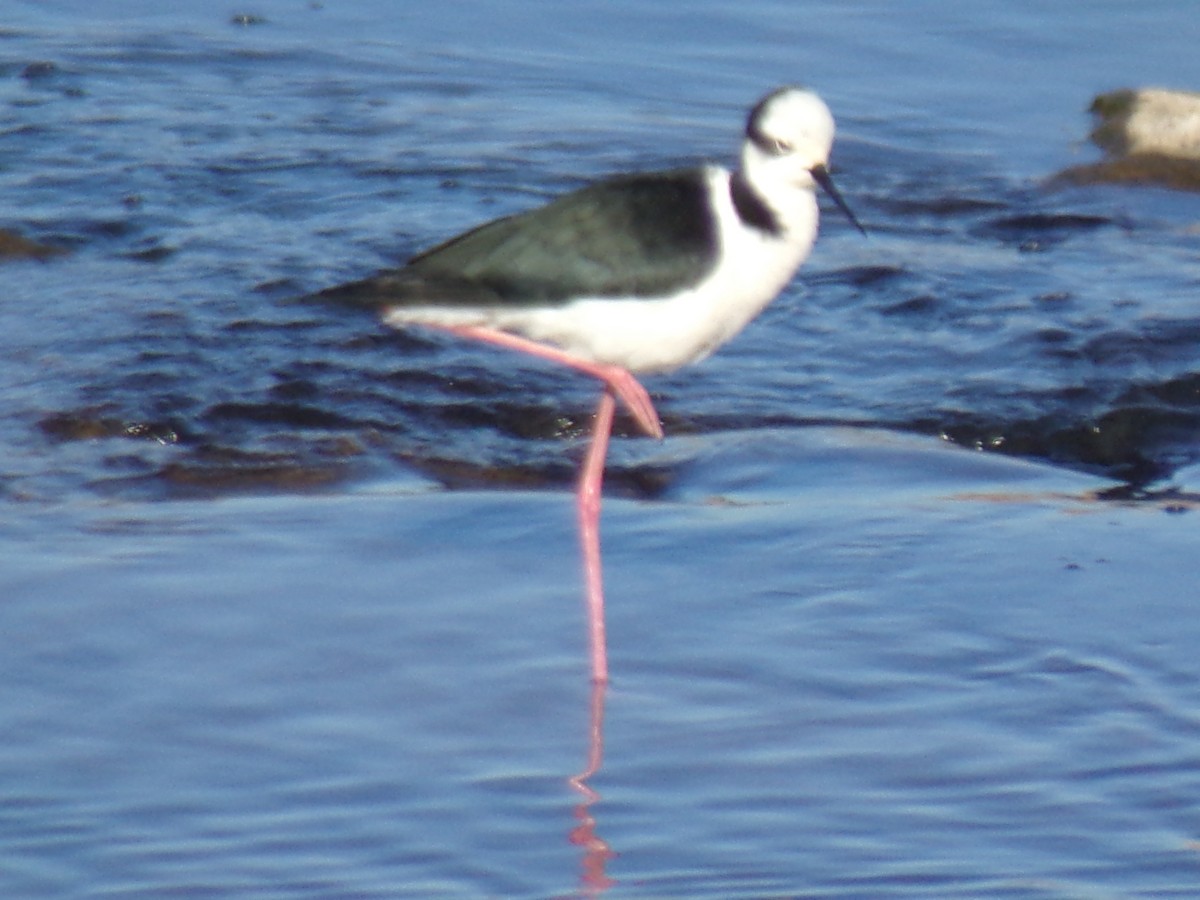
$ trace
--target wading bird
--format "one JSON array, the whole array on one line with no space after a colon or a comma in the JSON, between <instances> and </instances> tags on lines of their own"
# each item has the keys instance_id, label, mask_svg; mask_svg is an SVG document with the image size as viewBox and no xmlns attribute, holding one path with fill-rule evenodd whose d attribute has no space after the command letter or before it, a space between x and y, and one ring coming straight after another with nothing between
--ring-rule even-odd
<instances>
[{"instance_id":1,"label":"wading bird","mask_svg":"<svg viewBox=\"0 0 1200 900\"><path fill-rule=\"evenodd\" d=\"M593 681L608 680L599 532L602 478L616 402L621 402L644 433L660 439L664 434L653 402L633 373L662 373L704 358L736 334L786 286L809 253L818 229L817 187L824 189L857 229L864 230L834 186L827 167L835 129L831 113L817 94L799 87L783 87L762 98L749 113L738 168L732 171L716 166L618 175L564 195L541 207L489 222L418 255L400 268L319 292L313 299L378 309L385 323L398 328L427 327L522 352L566 366L598 379L604 386L578 484L577 509L584 559Z\"/></svg>"}]
</instances>

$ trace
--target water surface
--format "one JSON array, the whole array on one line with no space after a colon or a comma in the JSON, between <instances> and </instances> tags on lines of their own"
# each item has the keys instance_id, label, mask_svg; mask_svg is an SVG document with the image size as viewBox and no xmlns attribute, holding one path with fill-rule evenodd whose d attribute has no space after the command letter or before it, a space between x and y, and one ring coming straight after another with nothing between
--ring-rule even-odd
<instances>
[{"instance_id":1,"label":"water surface","mask_svg":"<svg viewBox=\"0 0 1200 900\"><path fill-rule=\"evenodd\" d=\"M215 12L208 4L9 3L0 30L0 228L56 252L0 261L0 534L0 850L6 896L417 897L444 896L1194 896L1199 878L1194 515L1200 399L1196 196L1151 189L1049 186L1055 171L1092 158L1083 111L1094 94L1128 85L1200 86L1190 3L1095 3L1078 10L1032 3L650 4L454 3L435 8L274 2ZM632 437L614 446L604 527L613 684L599 713L588 687L569 492L596 386L529 362L293 302L302 293L375 271L489 217L521 209L609 172L733 158L747 106L787 81L816 87L840 122L834 162L841 188L872 234L865 242L834 211L800 277L742 336L700 366L648 381L669 437L660 444Z\"/></svg>"}]
</instances>

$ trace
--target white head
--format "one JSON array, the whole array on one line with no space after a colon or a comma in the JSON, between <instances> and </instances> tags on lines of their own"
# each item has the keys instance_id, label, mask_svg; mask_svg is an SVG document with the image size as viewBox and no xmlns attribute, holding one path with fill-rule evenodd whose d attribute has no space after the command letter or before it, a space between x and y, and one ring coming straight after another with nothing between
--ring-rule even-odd
<instances>
[{"instance_id":1,"label":"white head","mask_svg":"<svg viewBox=\"0 0 1200 900\"><path fill-rule=\"evenodd\" d=\"M819 183L861 232L862 227L846 205L830 179L827 166L835 132L834 120L826 104L813 92L803 88L790 86L776 90L759 101L749 114L741 157L742 173L750 184L769 205L776 208L789 206L788 197L798 191L811 192Z\"/></svg>"}]
</instances>

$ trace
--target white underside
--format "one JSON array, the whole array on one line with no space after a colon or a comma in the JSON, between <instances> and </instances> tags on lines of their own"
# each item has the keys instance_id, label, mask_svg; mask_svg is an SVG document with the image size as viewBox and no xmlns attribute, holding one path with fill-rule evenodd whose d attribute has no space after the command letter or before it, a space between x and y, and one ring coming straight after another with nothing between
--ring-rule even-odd
<instances>
[{"instance_id":1,"label":"white underside","mask_svg":"<svg viewBox=\"0 0 1200 900\"><path fill-rule=\"evenodd\" d=\"M789 208L776 209L784 225L784 233L776 237L745 225L734 210L729 191L729 171L712 166L706 170L719 219L720 263L697 287L674 296L659 298L585 298L552 307L502 308L393 307L383 315L386 323L399 327L415 324L484 326L517 333L534 340L546 342L587 360L621 366L634 372L666 371L702 359L741 330L786 286L809 253L817 232L817 204L811 189L789 191Z\"/></svg>"}]
</instances>

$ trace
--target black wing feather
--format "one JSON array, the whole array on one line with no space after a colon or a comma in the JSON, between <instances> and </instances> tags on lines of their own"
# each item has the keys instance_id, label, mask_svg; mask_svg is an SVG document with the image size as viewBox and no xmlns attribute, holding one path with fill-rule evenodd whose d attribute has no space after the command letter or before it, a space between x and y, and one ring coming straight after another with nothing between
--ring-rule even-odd
<instances>
[{"instance_id":1,"label":"black wing feather","mask_svg":"<svg viewBox=\"0 0 1200 900\"><path fill-rule=\"evenodd\" d=\"M699 282L715 264L719 238L711 212L705 172L697 169L616 177L584 188L530 211L489 222L414 257L403 267L317 294L318 299L369 306L424 305L513 305L562 303L579 296L606 297L666 295Z\"/></svg>"}]
</instances>

